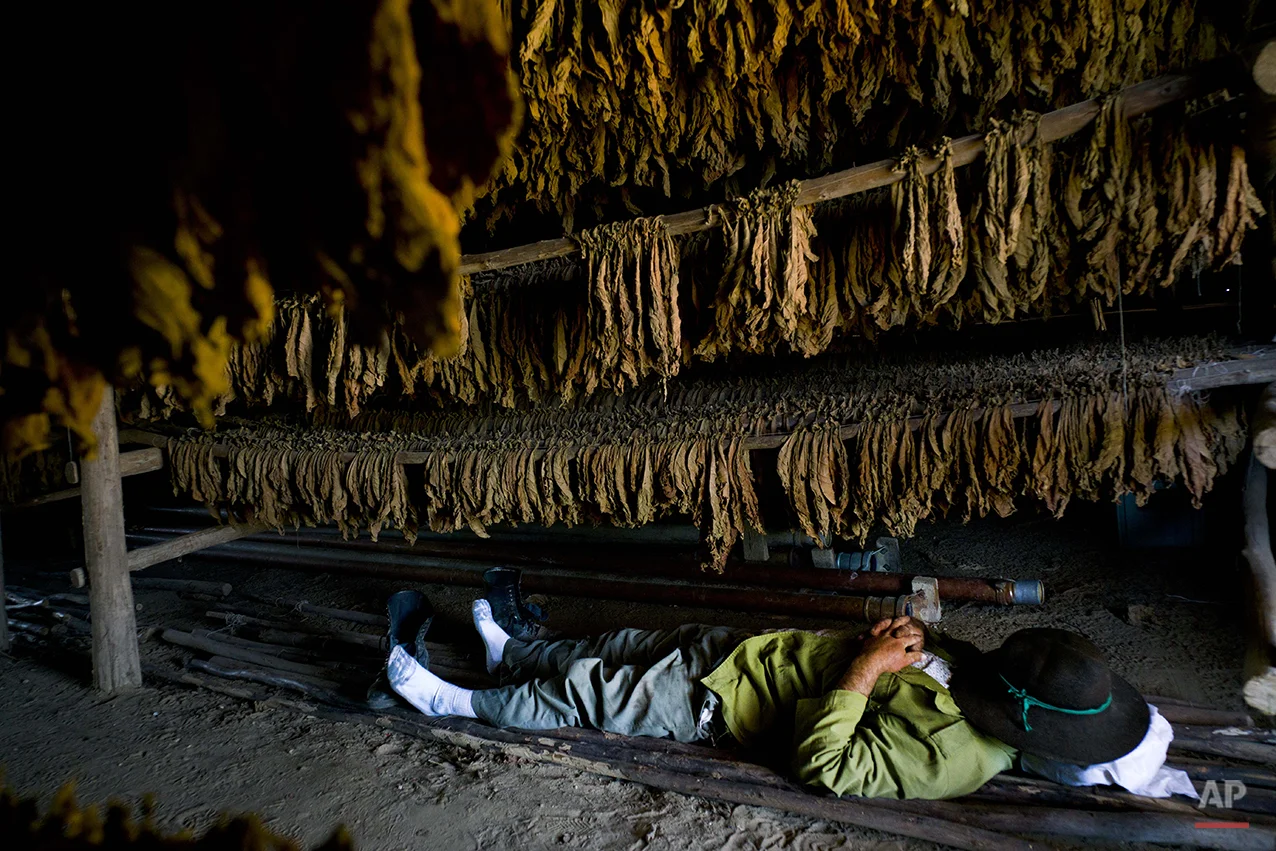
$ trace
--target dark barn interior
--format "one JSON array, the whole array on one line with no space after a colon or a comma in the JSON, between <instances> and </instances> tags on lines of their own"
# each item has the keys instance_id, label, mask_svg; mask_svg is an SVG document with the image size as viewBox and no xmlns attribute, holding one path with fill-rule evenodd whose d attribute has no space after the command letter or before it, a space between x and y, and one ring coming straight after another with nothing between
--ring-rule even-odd
<instances>
[{"instance_id":1,"label":"dark barn interior","mask_svg":"<svg viewBox=\"0 0 1276 851\"><path fill-rule=\"evenodd\" d=\"M0 830L20 847L800 849L1136 847L1276 849L1276 567L1270 542L1276 441L1276 11L1270 3L1151 0L362 0L333 7L266 2L23 10L23 29L63 40L58 65L17 85L17 113L44 132L19 139L17 275L6 292L0 372ZM630 735L585 713L575 726L527 727L421 708L394 676L394 647L467 696L500 692L511 676L471 607L480 598L516 644L706 623L749 641L792 632L868 649L874 622L913 623L928 647L956 639L983 660L1027 629L1082 635L1166 731L1156 769L1188 786L1163 794L1112 779L1068 782L1033 768L1030 746L959 795L815 784L744 740L711 686L705 715L726 724L724 738ZM391 594L420 591L432 614L405 644ZM964 664L956 666L929 685L932 704L975 716L959 692ZM1055 707L1008 682L1024 718L1104 711ZM865 712L890 712L882 687L908 666L868 680ZM886 742L878 773L893 776L900 748Z\"/></svg>"}]
</instances>

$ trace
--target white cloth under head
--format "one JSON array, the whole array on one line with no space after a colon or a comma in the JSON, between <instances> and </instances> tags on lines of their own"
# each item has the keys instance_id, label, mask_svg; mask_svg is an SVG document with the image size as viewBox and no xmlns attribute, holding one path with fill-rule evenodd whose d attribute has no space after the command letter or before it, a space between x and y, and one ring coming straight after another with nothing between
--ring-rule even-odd
<instances>
[{"instance_id":1,"label":"white cloth under head","mask_svg":"<svg viewBox=\"0 0 1276 851\"><path fill-rule=\"evenodd\" d=\"M1198 798L1197 793L1185 771L1164 767L1169 744L1174 737L1171 726L1154 705L1149 704L1150 724L1144 739L1134 750L1110 762L1086 766L1075 765L1021 753L1021 765L1026 770L1065 785L1077 786L1117 785L1141 796L1163 798L1178 794Z\"/></svg>"},{"instance_id":2,"label":"white cloth under head","mask_svg":"<svg viewBox=\"0 0 1276 851\"><path fill-rule=\"evenodd\" d=\"M947 688L952 675L949 665L942 659L933 653L923 650L923 658L917 662L911 663L913 667L928 675L942 686Z\"/></svg>"}]
</instances>

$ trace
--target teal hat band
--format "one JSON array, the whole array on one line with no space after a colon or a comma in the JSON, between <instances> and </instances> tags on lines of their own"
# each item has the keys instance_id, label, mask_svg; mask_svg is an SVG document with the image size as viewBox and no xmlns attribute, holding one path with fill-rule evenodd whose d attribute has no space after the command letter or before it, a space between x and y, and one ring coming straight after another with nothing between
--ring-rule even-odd
<instances>
[{"instance_id":1,"label":"teal hat band","mask_svg":"<svg viewBox=\"0 0 1276 851\"><path fill-rule=\"evenodd\" d=\"M1107 709L1112 702L1111 692L1104 703L1096 708L1079 710L1055 706L1032 697L1026 690L1015 687L1003 675L999 675L1008 688L1009 694L1022 702L1022 719L1024 730L1029 733L1033 729L1028 722L1028 712L1031 707L1036 707L1065 714L1082 716L1099 714Z\"/></svg>"}]
</instances>

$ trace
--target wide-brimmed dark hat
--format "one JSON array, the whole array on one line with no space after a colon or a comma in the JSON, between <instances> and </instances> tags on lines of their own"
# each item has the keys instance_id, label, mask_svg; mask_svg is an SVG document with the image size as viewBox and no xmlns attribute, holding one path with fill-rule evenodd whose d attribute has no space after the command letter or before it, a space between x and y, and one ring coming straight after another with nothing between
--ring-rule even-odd
<instances>
[{"instance_id":1,"label":"wide-brimmed dark hat","mask_svg":"<svg viewBox=\"0 0 1276 851\"><path fill-rule=\"evenodd\" d=\"M950 692L967 719L978 729L1022 751L1042 757L1080 765L1104 763L1126 755L1140 744L1149 728L1150 716L1146 701L1132 685L1112 673L1098 648L1085 637L1065 630L1036 628L1014 632L999 648L965 664L955 670Z\"/></svg>"}]
</instances>

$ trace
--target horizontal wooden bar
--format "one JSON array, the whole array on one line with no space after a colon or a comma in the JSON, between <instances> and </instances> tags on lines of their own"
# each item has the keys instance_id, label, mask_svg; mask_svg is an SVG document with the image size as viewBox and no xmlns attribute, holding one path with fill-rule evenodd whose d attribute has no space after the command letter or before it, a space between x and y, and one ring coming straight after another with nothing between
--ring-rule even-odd
<instances>
[{"instance_id":1,"label":"horizontal wooden bar","mask_svg":"<svg viewBox=\"0 0 1276 851\"><path fill-rule=\"evenodd\" d=\"M164 465L163 454L157 447L123 452L119 454L120 474L121 478L161 470ZM76 486L32 498L22 502L0 507L6 511L40 506L69 499L75 499L81 497L81 488Z\"/></svg>"},{"instance_id":2,"label":"horizontal wooden bar","mask_svg":"<svg viewBox=\"0 0 1276 851\"><path fill-rule=\"evenodd\" d=\"M266 527L259 524L239 524L210 528L161 543L135 549L128 552L128 567L130 571L137 571L211 547L230 542L263 531Z\"/></svg>"}]
</instances>

